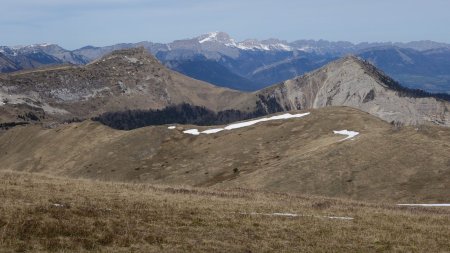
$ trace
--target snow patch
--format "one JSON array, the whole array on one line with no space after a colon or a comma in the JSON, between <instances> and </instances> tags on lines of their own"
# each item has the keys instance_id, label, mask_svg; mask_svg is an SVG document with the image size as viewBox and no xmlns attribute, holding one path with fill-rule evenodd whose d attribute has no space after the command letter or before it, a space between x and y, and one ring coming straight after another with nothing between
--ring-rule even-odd
<instances>
[{"instance_id":1,"label":"snow patch","mask_svg":"<svg viewBox=\"0 0 450 253\"><path fill-rule=\"evenodd\" d=\"M355 219L351 217L347 217L343 216L345 217L333 216L325 216L326 218L333 219L349 220L351 220Z\"/></svg>"},{"instance_id":2,"label":"snow patch","mask_svg":"<svg viewBox=\"0 0 450 253\"><path fill-rule=\"evenodd\" d=\"M359 132L345 130L335 131L337 130L333 131L335 133L333 134L347 135L347 137L339 141L345 141L343 140L351 139L353 138L359 134Z\"/></svg>"},{"instance_id":3,"label":"snow patch","mask_svg":"<svg viewBox=\"0 0 450 253\"><path fill-rule=\"evenodd\" d=\"M413 206L430 207L450 207L450 204L396 204L399 206Z\"/></svg>"},{"instance_id":4,"label":"snow patch","mask_svg":"<svg viewBox=\"0 0 450 253\"><path fill-rule=\"evenodd\" d=\"M183 133L188 134L194 135L198 135L201 133L197 130L199 129L191 129L183 131Z\"/></svg>"},{"instance_id":5,"label":"snow patch","mask_svg":"<svg viewBox=\"0 0 450 253\"><path fill-rule=\"evenodd\" d=\"M237 48L243 50L250 50L254 51L255 50L268 51L272 50L289 51L293 51L293 49L289 46L281 43L271 44L267 44L259 43L258 41L248 40L247 41L241 42L234 45Z\"/></svg>"},{"instance_id":6,"label":"snow patch","mask_svg":"<svg viewBox=\"0 0 450 253\"><path fill-rule=\"evenodd\" d=\"M202 43L200 44L207 42L207 41L211 41L216 40L216 38L218 34L218 32L212 32L207 34L209 35L205 38L199 41L199 43Z\"/></svg>"},{"instance_id":7,"label":"snow patch","mask_svg":"<svg viewBox=\"0 0 450 253\"><path fill-rule=\"evenodd\" d=\"M249 213L241 213L239 214L248 215L254 215L271 216L275 216L294 217L305 217L324 218L331 219L348 220L352 220L355 218L344 216L323 216L309 215L305 215L293 213L262 213L253 212Z\"/></svg>"},{"instance_id":8,"label":"snow patch","mask_svg":"<svg viewBox=\"0 0 450 253\"><path fill-rule=\"evenodd\" d=\"M292 51L292 48L291 47L284 44L279 43L275 45L275 46L281 50L288 51Z\"/></svg>"},{"instance_id":9,"label":"snow patch","mask_svg":"<svg viewBox=\"0 0 450 253\"><path fill-rule=\"evenodd\" d=\"M202 131L201 133L206 134L210 134L217 133L226 129L222 128L217 128L215 129L210 129Z\"/></svg>"},{"instance_id":10,"label":"snow patch","mask_svg":"<svg viewBox=\"0 0 450 253\"><path fill-rule=\"evenodd\" d=\"M298 217L299 215L291 213L272 213L272 215L277 216L283 216L294 217Z\"/></svg>"},{"instance_id":11,"label":"snow patch","mask_svg":"<svg viewBox=\"0 0 450 253\"><path fill-rule=\"evenodd\" d=\"M177 127L175 126L169 126L168 129L175 129Z\"/></svg>"},{"instance_id":12,"label":"snow patch","mask_svg":"<svg viewBox=\"0 0 450 253\"><path fill-rule=\"evenodd\" d=\"M285 114L279 115L248 121L231 124L223 128L217 128L205 130L201 132L198 131L198 129L191 129L183 131L183 133L195 135L199 135L200 133L205 134L211 134L220 132L226 130L231 130L246 127L262 122L276 120L284 119L299 118L306 116L310 114L310 112L306 112L308 113L294 114L287 113Z\"/></svg>"}]
</instances>

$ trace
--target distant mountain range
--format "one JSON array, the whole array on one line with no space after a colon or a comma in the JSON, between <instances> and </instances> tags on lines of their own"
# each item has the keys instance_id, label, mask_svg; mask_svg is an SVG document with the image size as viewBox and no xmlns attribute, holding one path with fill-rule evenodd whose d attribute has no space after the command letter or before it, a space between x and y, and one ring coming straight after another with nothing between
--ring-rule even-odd
<instances>
[{"instance_id":1,"label":"distant mountain range","mask_svg":"<svg viewBox=\"0 0 450 253\"><path fill-rule=\"evenodd\" d=\"M17 122L61 122L98 117L107 113L104 122L115 122L114 126L125 129L146 125L137 122L147 115L161 119L168 118L174 120L187 119L181 123L216 122L222 123L284 111L299 110L332 106L349 106L369 113L389 122L414 125L431 122L441 125L450 126L450 95L438 95L405 88L378 70L368 62L353 56L343 57L309 73L254 92L241 92L216 86L190 78L175 71L168 69L142 47L115 51L86 65L58 66L44 69L23 71L0 75L0 123ZM183 107L180 111L168 110L158 113L148 112L152 110L160 110L181 104L188 104L195 107ZM194 120L199 114L209 118ZM202 112L203 108L210 111Z\"/></svg>"},{"instance_id":2,"label":"distant mountain range","mask_svg":"<svg viewBox=\"0 0 450 253\"><path fill-rule=\"evenodd\" d=\"M148 42L126 43L103 47L87 46L76 50L70 51L53 44L40 44L16 47L0 46L0 72L10 72L42 67L50 65L71 64L87 64L115 50L139 47L143 47L158 58L158 60L168 67L191 77L221 86L244 91L254 91L295 77L311 71L348 54L356 55L367 60L404 85L411 88L421 89L431 92L450 93L450 44L441 43L430 41L421 41L405 43L362 43L356 44L344 41L334 42L322 40L299 40L291 42L276 39L260 40L250 39L239 42L222 32L213 32L189 39L177 40L167 44Z\"/></svg>"}]
</instances>

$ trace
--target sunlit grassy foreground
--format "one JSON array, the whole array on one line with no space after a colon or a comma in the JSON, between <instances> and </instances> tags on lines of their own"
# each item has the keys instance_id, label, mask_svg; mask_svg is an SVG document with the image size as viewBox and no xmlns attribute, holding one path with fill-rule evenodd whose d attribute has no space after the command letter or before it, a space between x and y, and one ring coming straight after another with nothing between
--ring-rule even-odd
<instances>
[{"instance_id":1,"label":"sunlit grassy foreground","mask_svg":"<svg viewBox=\"0 0 450 253\"><path fill-rule=\"evenodd\" d=\"M36 174L25 174L14 172L0 172L0 252L28 251L35 252L46 251L69 252L90 251L113 252L190 252L300 252L317 251L360 252L394 250L403 251L434 252L450 249L450 208L414 208L362 203L343 200L261 192L239 189L226 191L192 188L156 186L141 184L110 183L58 178ZM330 219L329 217L349 217L354 219ZM272 215L275 213L288 213L297 215Z\"/></svg>"}]
</instances>

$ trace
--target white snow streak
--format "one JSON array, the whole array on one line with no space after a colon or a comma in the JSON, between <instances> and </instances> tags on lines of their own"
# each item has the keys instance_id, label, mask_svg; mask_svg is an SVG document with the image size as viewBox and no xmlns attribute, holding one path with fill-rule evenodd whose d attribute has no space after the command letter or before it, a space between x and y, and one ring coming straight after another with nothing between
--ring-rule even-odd
<instances>
[{"instance_id":1,"label":"white snow streak","mask_svg":"<svg viewBox=\"0 0 450 253\"><path fill-rule=\"evenodd\" d=\"M175 126L169 126L168 129L175 129L177 127Z\"/></svg>"},{"instance_id":2,"label":"white snow streak","mask_svg":"<svg viewBox=\"0 0 450 253\"><path fill-rule=\"evenodd\" d=\"M215 129L210 129L202 131L201 133L206 134L210 134L217 133L226 129L221 128L217 128Z\"/></svg>"},{"instance_id":3,"label":"white snow streak","mask_svg":"<svg viewBox=\"0 0 450 253\"><path fill-rule=\"evenodd\" d=\"M201 133L204 134L211 134L219 132L225 130L231 130L246 127L262 122L276 120L284 119L299 118L306 116L310 114L308 111L307 113L295 114L285 113L287 114L278 115L266 118L264 118L248 121L231 124L223 128L218 128L205 130L201 132L198 131L198 129L191 129L184 131L183 132L187 134L198 135Z\"/></svg>"},{"instance_id":4,"label":"white snow streak","mask_svg":"<svg viewBox=\"0 0 450 253\"><path fill-rule=\"evenodd\" d=\"M299 215L291 213L273 213L269 215L278 216L283 216L294 217L298 217Z\"/></svg>"},{"instance_id":5,"label":"white snow streak","mask_svg":"<svg viewBox=\"0 0 450 253\"><path fill-rule=\"evenodd\" d=\"M350 217L346 217L332 216L323 216L330 219L335 219L348 220L352 220L355 218Z\"/></svg>"},{"instance_id":6,"label":"white snow streak","mask_svg":"<svg viewBox=\"0 0 450 253\"><path fill-rule=\"evenodd\" d=\"M199 41L200 44L201 42L201 44L208 41L212 41L212 40L216 39L216 38L218 34L218 32L212 32L207 35L209 36Z\"/></svg>"},{"instance_id":7,"label":"white snow streak","mask_svg":"<svg viewBox=\"0 0 450 253\"><path fill-rule=\"evenodd\" d=\"M320 216L310 215L306 215L291 213L262 213L252 212L250 213L242 213L240 214L247 215L253 215L272 216L276 216L295 217L309 217L322 218L333 219L348 220L352 220L355 218L343 216Z\"/></svg>"},{"instance_id":8,"label":"white snow streak","mask_svg":"<svg viewBox=\"0 0 450 253\"><path fill-rule=\"evenodd\" d=\"M359 132L345 130L335 131L337 130L333 131L334 133L335 134L346 135L348 136L340 141L343 141L349 139L351 139L359 134Z\"/></svg>"},{"instance_id":9,"label":"white snow streak","mask_svg":"<svg viewBox=\"0 0 450 253\"><path fill-rule=\"evenodd\" d=\"M199 129L191 129L183 131L183 133L188 134L194 135L198 135L200 134L198 130Z\"/></svg>"},{"instance_id":10,"label":"white snow streak","mask_svg":"<svg viewBox=\"0 0 450 253\"><path fill-rule=\"evenodd\" d=\"M450 207L450 204L396 204L399 206L413 206L430 207Z\"/></svg>"}]
</instances>

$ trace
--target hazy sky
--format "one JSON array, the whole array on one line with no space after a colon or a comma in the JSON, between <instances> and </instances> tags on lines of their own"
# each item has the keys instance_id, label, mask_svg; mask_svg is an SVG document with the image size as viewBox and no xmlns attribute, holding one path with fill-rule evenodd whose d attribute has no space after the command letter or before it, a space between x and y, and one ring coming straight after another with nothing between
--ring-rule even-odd
<instances>
[{"instance_id":1,"label":"hazy sky","mask_svg":"<svg viewBox=\"0 0 450 253\"><path fill-rule=\"evenodd\" d=\"M431 40L450 43L450 0L313 0L309 1L297 0L220 0L43 0L0 0L1 11L0 20L0 45L21 45L46 42L59 44L69 49L73 49L87 45L103 46L121 42L136 42L146 40L156 42L168 42L176 39L189 38L211 31L225 31L238 40L253 38L262 39L274 37L291 41L298 39L348 40L354 42L371 41L394 41Z\"/></svg>"}]
</instances>

